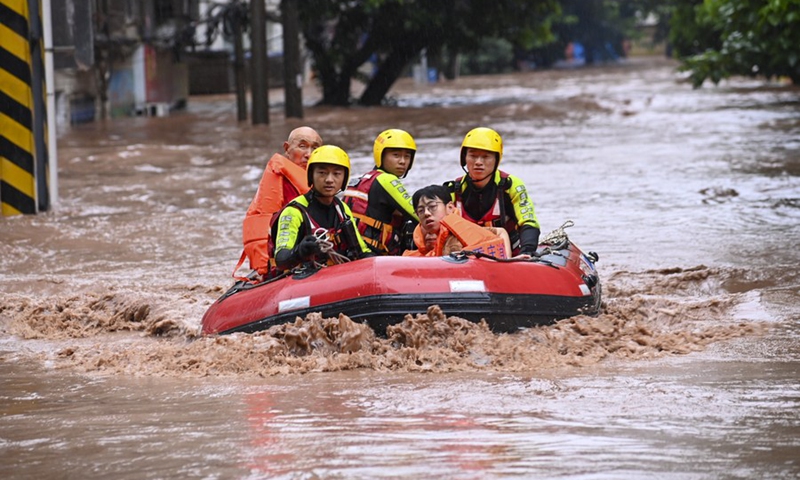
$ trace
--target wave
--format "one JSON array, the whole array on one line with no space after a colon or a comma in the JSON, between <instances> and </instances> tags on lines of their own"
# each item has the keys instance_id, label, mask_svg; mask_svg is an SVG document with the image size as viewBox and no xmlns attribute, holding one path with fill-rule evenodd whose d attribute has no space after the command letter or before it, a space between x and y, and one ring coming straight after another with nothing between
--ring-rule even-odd
<instances>
[{"instance_id":1,"label":"wave","mask_svg":"<svg viewBox=\"0 0 800 480\"><path fill-rule=\"evenodd\" d=\"M546 326L526 329L510 334L495 334L484 322L474 323L448 314L432 304L425 314L409 315L401 323L388 327L386 337L378 337L367 325L355 322L343 314L331 319L315 314L258 333L202 337L199 318L221 289L189 286L173 291L146 292L113 287L108 291L39 298L21 295L6 296L0 304L0 337L5 337L2 350L12 349L19 357L34 357L53 368L95 375L166 376L185 377L226 376L272 376L360 369L387 371L443 373L473 371L528 372L587 366L610 360L633 361L700 351L712 343L763 332L767 324L761 318L743 318L735 312L738 304L752 299L741 292L729 292L724 286L741 273L733 269L710 268L702 265L690 268L668 268L638 272L618 271L608 274L604 286L606 296L600 316L577 316Z\"/></svg>"}]
</instances>

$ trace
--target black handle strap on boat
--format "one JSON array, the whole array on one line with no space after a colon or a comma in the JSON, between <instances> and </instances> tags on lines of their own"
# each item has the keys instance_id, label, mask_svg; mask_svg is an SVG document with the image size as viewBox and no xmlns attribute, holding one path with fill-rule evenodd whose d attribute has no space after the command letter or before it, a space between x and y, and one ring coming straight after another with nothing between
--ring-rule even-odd
<instances>
[{"instance_id":1,"label":"black handle strap on boat","mask_svg":"<svg viewBox=\"0 0 800 480\"><path fill-rule=\"evenodd\" d=\"M326 265L318 263L314 261L307 261L292 269L283 275L291 275L294 279L298 280L302 279L307 278L321 270L321 269L326 267Z\"/></svg>"},{"instance_id":2,"label":"black handle strap on boat","mask_svg":"<svg viewBox=\"0 0 800 480\"><path fill-rule=\"evenodd\" d=\"M466 250L462 250L462 251L451 253L450 256L457 260L466 258L470 256L477 258L483 258L488 259L502 263L531 262L541 263L548 266L558 269L560 267L547 260L541 259L538 253L533 255L529 258L511 258L503 259L481 252Z\"/></svg>"}]
</instances>

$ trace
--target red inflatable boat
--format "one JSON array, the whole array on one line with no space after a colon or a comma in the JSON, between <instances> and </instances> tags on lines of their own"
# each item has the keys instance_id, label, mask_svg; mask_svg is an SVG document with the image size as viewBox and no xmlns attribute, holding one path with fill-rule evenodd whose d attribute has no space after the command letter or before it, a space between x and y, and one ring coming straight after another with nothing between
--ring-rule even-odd
<instances>
[{"instance_id":1,"label":"red inflatable boat","mask_svg":"<svg viewBox=\"0 0 800 480\"><path fill-rule=\"evenodd\" d=\"M596 315L600 309L601 289L595 265L598 256L592 252L587 256L568 240L557 247L541 247L539 256L523 261L497 260L463 252L445 257L374 257L324 268L300 270L289 275L259 284L238 282L209 308L202 320L202 332L206 334L253 333L319 311L324 317L334 317L342 313L354 320L365 322L379 335L385 335L386 326L401 322L407 314L425 313L430 305L438 305L445 314L477 322L484 318L494 332L510 332L580 314Z\"/></svg>"}]
</instances>

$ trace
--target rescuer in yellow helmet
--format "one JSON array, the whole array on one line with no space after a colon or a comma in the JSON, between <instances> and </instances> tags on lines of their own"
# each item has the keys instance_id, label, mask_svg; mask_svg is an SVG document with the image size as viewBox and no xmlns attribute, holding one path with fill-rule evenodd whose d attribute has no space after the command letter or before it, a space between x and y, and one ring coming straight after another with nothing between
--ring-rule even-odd
<instances>
[{"instance_id":1,"label":"rescuer in yellow helmet","mask_svg":"<svg viewBox=\"0 0 800 480\"><path fill-rule=\"evenodd\" d=\"M352 221L352 213L347 205L335 196L346 186L350 170L350 160L346 152L337 146L323 145L313 151L307 163L307 177L310 190L305 194L297 197L286 205L281 212L277 222L273 226L273 237L275 241L275 262L278 271L285 271L304 263L314 261L331 265L347 259L353 260L372 255Z\"/></svg>"},{"instance_id":2,"label":"rescuer in yellow helmet","mask_svg":"<svg viewBox=\"0 0 800 480\"><path fill-rule=\"evenodd\" d=\"M501 136L494 130L484 127L479 127L468 132L463 140L460 152L460 164L466 175L445 184L451 190L454 202L463 217L477 224L485 226L504 227L509 234L514 255L533 255L537 250L540 231L540 226L535 213L533 203L523 182L517 177L498 170L503 154L503 142Z\"/></svg>"},{"instance_id":3,"label":"rescuer in yellow helmet","mask_svg":"<svg viewBox=\"0 0 800 480\"><path fill-rule=\"evenodd\" d=\"M417 148L414 139L408 132L398 129L389 129L382 132L376 137L373 147L374 168L354 181L344 192L344 200L351 209L358 222L359 231L370 249L378 254L399 255L411 244L411 233L418 220L411 203L411 196L401 181L409 172L413 164Z\"/></svg>"}]
</instances>

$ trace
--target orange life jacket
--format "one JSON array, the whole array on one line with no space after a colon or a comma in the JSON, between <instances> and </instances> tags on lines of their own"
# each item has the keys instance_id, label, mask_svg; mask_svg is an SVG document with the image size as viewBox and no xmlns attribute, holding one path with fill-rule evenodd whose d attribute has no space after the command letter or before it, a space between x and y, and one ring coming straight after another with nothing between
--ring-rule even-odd
<instances>
[{"instance_id":1,"label":"orange life jacket","mask_svg":"<svg viewBox=\"0 0 800 480\"><path fill-rule=\"evenodd\" d=\"M343 195L345 202L350 208L354 216L358 221L358 228L365 242L376 251L381 252L388 252L388 245L392 238L392 233L395 225L391 223L385 223L378 220L367 215L369 204L369 193L371 188L377 177L385 172L376 168L361 176L355 186L348 186ZM371 237L368 231L368 227L372 227L375 231L379 232L376 238ZM402 217L399 217L399 223L402 223Z\"/></svg>"},{"instance_id":2,"label":"orange life jacket","mask_svg":"<svg viewBox=\"0 0 800 480\"><path fill-rule=\"evenodd\" d=\"M413 235L414 241L418 248L418 251L406 251L403 255L414 256L441 256L446 242L449 236L455 236L463 246L463 250L467 250L484 253L497 258L508 258L509 253L506 248L503 238L488 229L475 224L465 219L457 212L446 215L440 222L440 231L437 237L433 250L428 250L425 245L424 236L419 226L415 228Z\"/></svg>"},{"instance_id":3,"label":"orange life jacket","mask_svg":"<svg viewBox=\"0 0 800 480\"><path fill-rule=\"evenodd\" d=\"M276 214L292 199L283 197L283 182L288 181L301 195L306 193L309 189L306 170L291 161L282 155L276 153L268 160L257 191L247 211L243 224L242 233L244 249L238 263L234 270L233 275L236 279L236 272L247 258L251 268L263 275L270 269L270 228Z\"/></svg>"}]
</instances>

